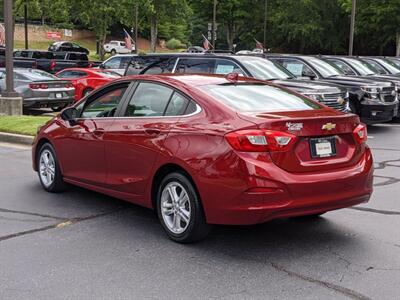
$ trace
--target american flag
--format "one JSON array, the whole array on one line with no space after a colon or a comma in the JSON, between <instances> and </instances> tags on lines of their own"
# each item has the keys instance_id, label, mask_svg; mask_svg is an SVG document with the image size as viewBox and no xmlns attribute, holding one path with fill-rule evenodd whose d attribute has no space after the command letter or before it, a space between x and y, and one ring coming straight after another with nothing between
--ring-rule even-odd
<instances>
[{"instance_id":1,"label":"american flag","mask_svg":"<svg viewBox=\"0 0 400 300\"><path fill-rule=\"evenodd\" d=\"M256 43L256 48L259 49L263 50L264 48L264 47L263 43L259 42L258 40L254 39Z\"/></svg>"},{"instance_id":2,"label":"american flag","mask_svg":"<svg viewBox=\"0 0 400 300\"><path fill-rule=\"evenodd\" d=\"M131 37L128 32L124 29L125 38L124 36L125 44L127 49L133 50L133 41Z\"/></svg>"},{"instance_id":3,"label":"american flag","mask_svg":"<svg viewBox=\"0 0 400 300\"><path fill-rule=\"evenodd\" d=\"M3 25L1 23L0 25L0 46L5 46L5 29Z\"/></svg>"},{"instance_id":4,"label":"american flag","mask_svg":"<svg viewBox=\"0 0 400 300\"><path fill-rule=\"evenodd\" d=\"M212 48L212 46L208 39L203 35L204 40L203 43L203 47L207 52L210 48L210 45Z\"/></svg>"}]
</instances>

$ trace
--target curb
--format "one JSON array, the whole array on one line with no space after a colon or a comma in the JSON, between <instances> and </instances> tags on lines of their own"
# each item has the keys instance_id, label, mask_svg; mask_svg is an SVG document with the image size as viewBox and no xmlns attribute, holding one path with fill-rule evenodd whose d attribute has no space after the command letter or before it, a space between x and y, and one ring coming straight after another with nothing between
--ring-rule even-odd
<instances>
[{"instance_id":1,"label":"curb","mask_svg":"<svg viewBox=\"0 0 400 300\"><path fill-rule=\"evenodd\" d=\"M32 145L34 138L33 136L24 135L8 133L0 132L0 142L10 143L17 144L28 145Z\"/></svg>"}]
</instances>

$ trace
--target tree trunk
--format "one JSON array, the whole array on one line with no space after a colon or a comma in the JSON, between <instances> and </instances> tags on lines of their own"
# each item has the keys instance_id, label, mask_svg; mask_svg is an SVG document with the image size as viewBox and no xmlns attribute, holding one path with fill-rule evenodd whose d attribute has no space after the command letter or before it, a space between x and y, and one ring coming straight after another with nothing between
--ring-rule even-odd
<instances>
[{"instance_id":1,"label":"tree trunk","mask_svg":"<svg viewBox=\"0 0 400 300\"><path fill-rule=\"evenodd\" d=\"M400 56L400 32L397 32L396 37L396 56Z\"/></svg>"},{"instance_id":2,"label":"tree trunk","mask_svg":"<svg viewBox=\"0 0 400 300\"><path fill-rule=\"evenodd\" d=\"M105 43L106 39L106 34L102 36L99 39L100 43L99 48L99 56L101 61L105 60L104 59L105 54L104 49L104 47L103 47Z\"/></svg>"},{"instance_id":3,"label":"tree trunk","mask_svg":"<svg viewBox=\"0 0 400 300\"><path fill-rule=\"evenodd\" d=\"M158 22L157 15L155 14L153 14L151 18L151 52L156 52L157 43L158 31Z\"/></svg>"}]
</instances>

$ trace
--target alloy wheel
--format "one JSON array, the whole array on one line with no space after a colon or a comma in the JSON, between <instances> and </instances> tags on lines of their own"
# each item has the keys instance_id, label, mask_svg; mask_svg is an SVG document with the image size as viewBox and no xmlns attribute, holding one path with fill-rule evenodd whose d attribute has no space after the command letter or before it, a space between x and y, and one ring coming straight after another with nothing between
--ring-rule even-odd
<instances>
[{"instance_id":1,"label":"alloy wheel","mask_svg":"<svg viewBox=\"0 0 400 300\"><path fill-rule=\"evenodd\" d=\"M179 183L174 181L167 184L164 188L161 195L161 214L163 219L166 226L172 233L176 234L180 234L184 232L189 225L191 218L191 206L188 193L184 187Z\"/></svg>"},{"instance_id":2,"label":"alloy wheel","mask_svg":"<svg viewBox=\"0 0 400 300\"><path fill-rule=\"evenodd\" d=\"M56 171L55 161L52 153L47 149L46 149L44 150L43 150L40 156L39 163L39 172L40 178L42 182L45 187L50 187L53 183L55 179Z\"/></svg>"}]
</instances>

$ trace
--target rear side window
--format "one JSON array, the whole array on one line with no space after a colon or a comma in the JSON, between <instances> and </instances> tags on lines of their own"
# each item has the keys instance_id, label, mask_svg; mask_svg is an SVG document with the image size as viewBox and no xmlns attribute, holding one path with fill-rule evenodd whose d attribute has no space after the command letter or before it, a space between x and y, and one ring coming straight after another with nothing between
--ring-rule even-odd
<instances>
[{"instance_id":1,"label":"rear side window","mask_svg":"<svg viewBox=\"0 0 400 300\"><path fill-rule=\"evenodd\" d=\"M172 94L173 90L169 88L162 85L151 83L140 83L128 105L125 116L134 117L142 117L163 116Z\"/></svg>"},{"instance_id":2,"label":"rear side window","mask_svg":"<svg viewBox=\"0 0 400 300\"><path fill-rule=\"evenodd\" d=\"M142 70L141 74L163 74L172 73L174 65L174 59L169 59L165 60L162 60L158 62L151 64L148 66L143 70Z\"/></svg>"},{"instance_id":3,"label":"rear side window","mask_svg":"<svg viewBox=\"0 0 400 300\"><path fill-rule=\"evenodd\" d=\"M131 61L130 62L128 70L127 69L126 75L132 75L143 74L147 70L153 66L155 66L162 61L162 59L168 60L167 59L169 58L164 58L148 56L139 56L137 57L133 57ZM155 71L157 70L153 70L153 73L146 73L149 74L156 74Z\"/></svg>"},{"instance_id":4,"label":"rear side window","mask_svg":"<svg viewBox=\"0 0 400 300\"><path fill-rule=\"evenodd\" d=\"M217 59L215 63L214 72L212 73L216 74L225 75L231 73L237 73L244 76L245 75L242 70L237 64L232 61L224 59Z\"/></svg>"},{"instance_id":5,"label":"rear side window","mask_svg":"<svg viewBox=\"0 0 400 300\"><path fill-rule=\"evenodd\" d=\"M164 115L167 116L176 116L183 115L185 112L189 102L189 100L178 93L174 92L169 102L166 110Z\"/></svg>"},{"instance_id":6,"label":"rear side window","mask_svg":"<svg viewBox=\"0 0 400 300\"><path fill-rule=\"evenodd\" d=\"M274 86L259 84L225 84L221 85L207 85L199 87L217 100L223 103L232 109L239 112L266 112L285 111L308 110L319 109L321 106L305 98L295 95L290 92Z\"/></svg>"},{"instance_id":7,"label":"rear side window","mask_svg":"<svg viewBox=\"0 0 400 300\"><path fill-rule=\"evenodd\" d=\"M328 61L333 64L337 67L347 75L357 75L347 64L339 60L333 59L329 59Z\"/></svg>"},{"instance_id":8,"label":"rear side window","mask_svg":"<svg viewBox=\"0 0 400 300\"><path fill-rule=\"evenodd\" d=\"M208 59L185 58L184 58L179 59L175 73L197 74L208 74L213 73L212 65L212 61Z\"/></svg>"}]
</instances>

